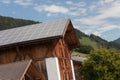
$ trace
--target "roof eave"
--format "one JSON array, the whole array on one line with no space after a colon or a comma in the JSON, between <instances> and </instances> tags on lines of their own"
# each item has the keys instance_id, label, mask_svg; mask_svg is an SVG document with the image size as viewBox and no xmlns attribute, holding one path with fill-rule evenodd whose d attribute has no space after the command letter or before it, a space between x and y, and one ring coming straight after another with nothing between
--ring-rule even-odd
<instances>
[{"instance_id":1,"label":"roof eave","mask_svg":"<svg viewBox=\"0 0 120 80\"><path fill-rule=\"evenodd\" d=\"M35 44L39 42L39 43L43 41L47 41L46 42L49 40L54 40L63 38L63 35L59 35L57 36L56 36L44 38L33 40L21 42L11 44L3 45L0 46L0 49L5 48L18 47L19 46L28 45Z\"/></svg>"}]
</instances>

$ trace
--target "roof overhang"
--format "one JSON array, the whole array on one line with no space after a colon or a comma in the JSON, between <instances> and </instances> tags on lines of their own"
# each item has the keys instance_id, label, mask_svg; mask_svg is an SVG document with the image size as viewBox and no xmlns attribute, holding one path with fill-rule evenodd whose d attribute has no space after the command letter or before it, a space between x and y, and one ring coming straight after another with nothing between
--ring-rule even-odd
<instances>
[{"instance_id":1,"label":"roof overhang","mask_svg":"<svg viewBox=\"0 0 120 80\"><path fill-rule=\"evenodd\" d=\"M80 47L80 43L76 33L75 28L74 28L72 23L70 19L68 21L65 29L66 29L64 32L64 38L66 42L67 43L70 50L75 48L79 48Z\"/></svg>"}]
</instances>

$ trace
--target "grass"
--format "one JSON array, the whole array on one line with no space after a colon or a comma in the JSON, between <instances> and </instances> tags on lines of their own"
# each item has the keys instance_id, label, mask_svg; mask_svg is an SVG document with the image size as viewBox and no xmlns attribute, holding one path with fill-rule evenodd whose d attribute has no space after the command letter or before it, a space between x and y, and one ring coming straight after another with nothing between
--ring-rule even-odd
<instances>
[{"instance_id":1,"label":"grass","mask_svg":"<svg viewBox=\"0 0 120 80\"><path fill-rule=\"evenodd\" d=\"M95 49L97 49L97 45L96 42L95 42L91 40L87 37L82 37L82 39L80 39L80 43L84 45L89 45L93 47Z\"/></svg>"},{"instance_id":2,"label":"grass","mask_svg":"<svg viewBox=\"0 0 120 80\"><path fill-rule=\"evenodd\" d=\"M97 43L93 41L88 37L81 37L83 38L78 40L80 40L80 44L85 45L89 45L93 47L95 51L97 48L98 50ZM75 55L84 57L85 56L89 56L89 54L82 53L74 51L71 52L73 57Z\"/></svg>"}]
</instances>

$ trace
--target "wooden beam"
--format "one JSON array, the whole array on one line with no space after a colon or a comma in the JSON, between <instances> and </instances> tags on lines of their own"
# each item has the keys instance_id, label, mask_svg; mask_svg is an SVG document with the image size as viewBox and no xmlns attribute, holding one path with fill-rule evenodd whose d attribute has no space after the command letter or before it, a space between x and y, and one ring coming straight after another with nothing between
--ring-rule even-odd
<instances>
[{"instance_id":1,"label":"wooden beam","mask_svg":"<svg viewBox=\"0 0 120 80\"><path fill-rule=\"evenodd\" d=\"M30 80L34 80L27 72L26 75L29 79Z\"/></svg>"},{"instance_id":2,"label":"wooden beam","mask_svg":"<svg viewBox=\"0 0 120 80\"><path fill-rule=\"evenodd\" d=\"M20 62L22 59L22 58L18 45L16 48L16 56L14 60L13 61L14 63L17 59L18 58Z\"/></svg>"}]
</instances>

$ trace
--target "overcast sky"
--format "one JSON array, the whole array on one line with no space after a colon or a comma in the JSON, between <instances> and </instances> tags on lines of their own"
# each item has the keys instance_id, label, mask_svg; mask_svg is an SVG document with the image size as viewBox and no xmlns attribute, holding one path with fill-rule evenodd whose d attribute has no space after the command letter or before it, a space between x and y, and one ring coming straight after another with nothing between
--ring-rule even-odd
<instances>
[{"instance_id":1,"label":"overcast sky","mask_svg":"<svg viewBox=\"0 0 120 80\"><path fill-rule=\"evenodd\" d=\"M74 26L75 27L83 32L87 34L91 34L92 33L96 35L100 36L105 39L109 41L115 40L116 39L120 37L120 0L0 0L0 15L4 16L8 16L16 18L28 19L37 21L44 22L52 21L62 19L69 18L71 19Z\"/></svg>"}]
</instances>

